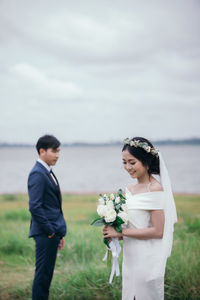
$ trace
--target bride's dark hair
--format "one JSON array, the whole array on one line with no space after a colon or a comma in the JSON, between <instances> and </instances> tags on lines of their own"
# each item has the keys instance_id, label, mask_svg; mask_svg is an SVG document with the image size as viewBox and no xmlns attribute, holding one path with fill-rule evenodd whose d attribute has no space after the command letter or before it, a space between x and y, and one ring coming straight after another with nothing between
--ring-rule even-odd
<instances>
[{"instance_id":1,"label":"bride's dark hair","mask_svg":"<svg viewBox=\"0 0 200 300\"><path fill-rule=\"evenodd\" d=\"M160 174L159 157L150 153L146 152L143 148L139 147L130 146L129 144L125 144L123 147L122 151L127 150L128 150L130 154L137 158L138 160L142 162L143 165L148 167L148 173L151 174ZM144 142L148 144L151 148L155 148L154 147L150 141L142 137L135 137L131 139L132 141L135 140L139 140L140 142Z\"/></svg>"}]
</instances>

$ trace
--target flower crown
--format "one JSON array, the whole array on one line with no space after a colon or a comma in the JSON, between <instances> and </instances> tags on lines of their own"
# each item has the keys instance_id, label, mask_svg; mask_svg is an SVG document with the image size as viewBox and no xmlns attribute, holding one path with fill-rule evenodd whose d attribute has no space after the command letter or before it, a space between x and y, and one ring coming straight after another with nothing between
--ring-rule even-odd
<instances>
[{"instance_id":1,"label":"flower crown","mask_svg":"<svg viewBox=\"0 0 200 300\"><path fill-rule=\"evenodd\" d=\"M143 142L139 140L130 140L129 138L125 138L127 139L124 139L123 143L125 144L123 145L128 145L136 147L136 148L139 147L143 149L148 153L152 153L151 154L158 157L158 149L155 148L150 146L145 142Z\"/></svg>"}]
</instances>

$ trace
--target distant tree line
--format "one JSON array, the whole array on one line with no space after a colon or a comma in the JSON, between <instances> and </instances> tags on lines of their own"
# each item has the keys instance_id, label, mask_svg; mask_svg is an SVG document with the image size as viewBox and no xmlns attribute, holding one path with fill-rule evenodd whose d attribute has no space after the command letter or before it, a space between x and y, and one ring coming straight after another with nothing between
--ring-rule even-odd
<instances>
[{"instance_id":1,"label":"distant tree line","mask_svg":"<svg viewBox=\"0 0 200 300\"><path fill-rule=\"evenodd\" d=\"M151 142L156 145L200 145L200 138L191 138L189 139L171 139L157 140ZM67 143L63 143L62 146L66 147L75 146L79 147L80 146L91 146L96 147L103 146L107 146L122 145L122 142L120 141L110 141L112 142L98 143L81 142ZM12 143L0 142L0 147L34 147L36 146L32 144L20 143Z\"/></svg>"}]
</instances>

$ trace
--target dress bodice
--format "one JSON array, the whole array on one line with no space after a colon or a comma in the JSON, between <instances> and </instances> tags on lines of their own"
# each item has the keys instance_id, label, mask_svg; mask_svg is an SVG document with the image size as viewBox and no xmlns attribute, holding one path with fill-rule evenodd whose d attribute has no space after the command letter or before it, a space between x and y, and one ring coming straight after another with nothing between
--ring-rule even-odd
<instances>
[{"instance_id":1,"label":"dress bodice","mask_svg":"<svg viewBox=\"0 0 200 300\"><path fill-rule=\"evenodd\" d=\"M152 226L151 225L151 210L156 209L162 209L163 207L163 192L148 192L136 194L133 195L126 187L126 201L128 209L128 215L129 221L127 227L143 228Z\"/></svg>"},{"instance_id":2,"label":"dress bodice","mask_svg":"<svg viewBox=\"0 0 200 300\"><path fill-rule=\"evenodd\" d=\"M132 210L128 210L128 220L129 220L127 225L128 229L130 227L141 228L150 227L151 225L151 216L150 211L145 210L133 209Z\"/></svg>"}]
</instances>

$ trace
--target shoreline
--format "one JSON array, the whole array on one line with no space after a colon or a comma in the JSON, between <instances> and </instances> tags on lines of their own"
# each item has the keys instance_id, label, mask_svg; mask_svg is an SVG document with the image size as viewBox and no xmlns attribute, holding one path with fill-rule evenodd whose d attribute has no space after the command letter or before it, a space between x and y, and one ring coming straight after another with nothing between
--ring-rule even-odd
<instances>
[{"instance_id":1,"label":"shoreline","mask_svg":"<svg viewBox=\"0 0 200 300\"><path fill-rule=\"evenodd\" d=\"M98 195L102 194L116 193L116 191L100 191L102 192L94 191L81 191L83 192L75 191L62 191L62 195L76 195L80 196L81 195L85 196L90 195L95 195L100 196ZM174 192L173 195L176 196L199 196L200 198L200 193L196 193L178 192ZM28 193L26 192L21 192L1 193L0 191L0 196L9 195L28 195Z\"/></svg>"}]
</instances>

